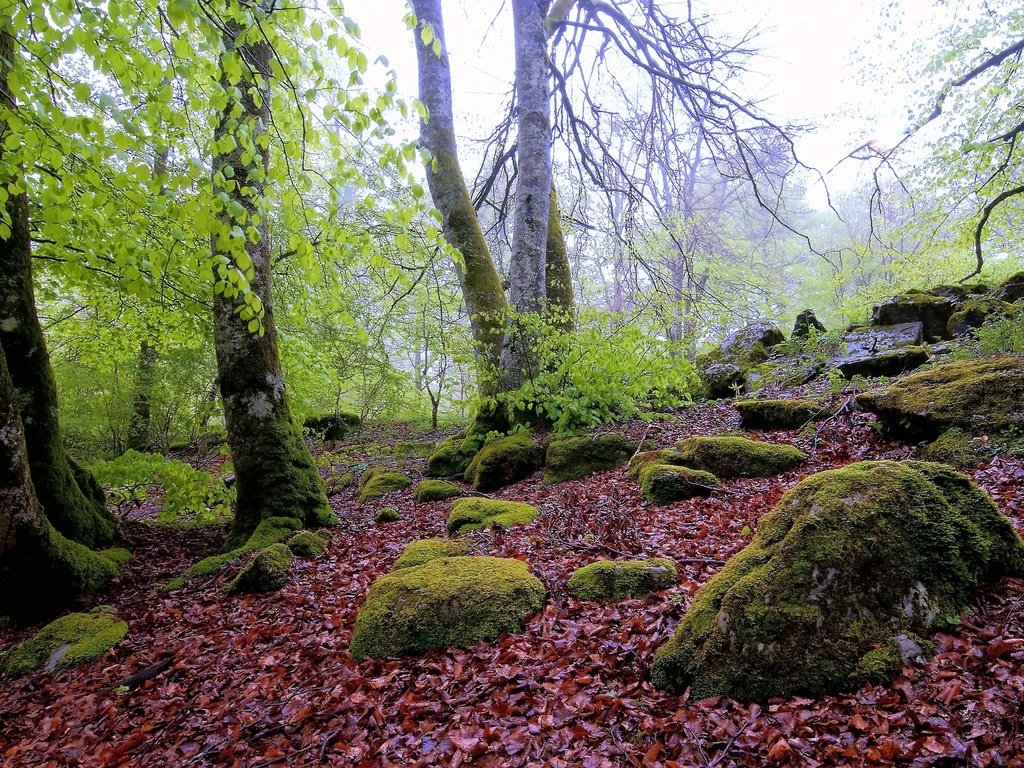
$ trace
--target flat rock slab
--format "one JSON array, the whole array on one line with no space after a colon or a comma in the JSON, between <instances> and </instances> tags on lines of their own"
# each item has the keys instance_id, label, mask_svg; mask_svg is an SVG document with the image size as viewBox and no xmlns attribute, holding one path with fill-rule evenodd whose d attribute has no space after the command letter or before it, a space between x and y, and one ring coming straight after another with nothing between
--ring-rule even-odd
<instances>
[{"instance_id":1,"label":"flat rock slab","mask_svg":"<svg viewBox=\"0 0 1024 768\"><path fill-rule=\"evenodd\" d=\"M917 368L928 360L928 352L923 346L923 323L916 321L887 326L875 326L856 329L847 333L843 340L841 351L831 365L847 376L860 375L895 375Z\"/></svg>"}]
</instances>

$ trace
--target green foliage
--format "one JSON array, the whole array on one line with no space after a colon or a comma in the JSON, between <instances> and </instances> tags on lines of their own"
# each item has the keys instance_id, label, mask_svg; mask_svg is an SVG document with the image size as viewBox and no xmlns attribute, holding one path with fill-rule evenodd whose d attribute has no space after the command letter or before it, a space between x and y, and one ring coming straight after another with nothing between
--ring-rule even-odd
<instances>
[{"instance_id":1,"label":"green foliage","mask_svg":"<svg viewBox=\"0 0 1024 768\"><path fill-rule=\"evenodd\" d=\"M1012 316L988 321L973 331L980 351L983 355L1008 354L1019 354L1024 353L1024 314L1016 313Z\"/></svg>"}]
</instances>

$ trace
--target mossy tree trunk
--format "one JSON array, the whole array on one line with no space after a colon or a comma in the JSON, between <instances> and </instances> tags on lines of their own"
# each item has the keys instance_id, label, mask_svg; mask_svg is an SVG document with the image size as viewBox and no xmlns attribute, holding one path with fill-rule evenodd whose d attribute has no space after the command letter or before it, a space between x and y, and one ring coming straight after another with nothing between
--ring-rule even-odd
<instances>
[{"instance_id":1,"label":"mossy tree trunk","mask_svg":"<svg viewBox=\"0 0 1024 768\"><path fill-rule=\"evenodd\" d=\"M127 446L131 449L142 452L153 451L156 444L152 433L151 402L157 358L157 351L155 346L145 340L140 343L132 402L132 411L129 422Z\"/></svg>"},{"instance_id":2,"label":"mossy tree trunk","mask_svg":"<svg viewBox=\"0 0 1024 768\"><path fill-rule=\"evenodd\" d=\"M31 260L31 246L27 193L11 195L5 204L10 223L10 235L0 241L0 340L10 361L10 372L26 437L29 464L37 497L51 523L65 536L89 546L110 543L115 533L115 520L105 509L101 491L84 469L73 465L66 452L59 423L56 385L35 304ZM7 107L14 108L7 83L9 71L15 60L14 40L7 31L0 29L0 98L9 99ZM5 124L0 122L0 152L7 132ZM88 486L84 489L80 486L79 478Z\"/></svg>"},{"instance_id":3,"label":"mossy tree trunk","mask_svg":"<svg viewBox=\"0 0 1024 768\"><path fill-rule=\"evenodd\" d=\"M79 596L104 586L116 573L115 566L80 544L63 537L47 519L34 488L16 390L10 374L4 350L0 347L0 614L17 619L29 620L48 615L67 605Z\"/></svg>"},{"instance_id":4,"label":"mossy tree trunk","mask_svg":"<svg viewBox=\"0 0 1024 768\"><path fill-rule=\"evenodd\" d=\"M561 223L561 213L554 183L552 183L550 193L550 204L547 237L546 256L546 283L547 305L554 325L564 331L571 331L575 326L575 305L571 271Z\"/></svg>"},{"instance_id":5,"label":"mossy tree trunk","mask_svg":"<svg viewBox=\"0 0 1024 768\"><path fill-rule=\"evenodd\" d=\"M216 286L214 304L214 335L220 385L228 437L236 475L237 503L233 528L225 549L240 546L263 519L275 516L292 517L312 526L333 522L323 483L290 411L278 349L272 302L270 237L263 208L265 180L269 164L268 152L260 137L266 133L270 123L272 46L265 42L246 42L244 28L234 19L225 22L221 85L230 95L215 130L215 146L224 146L223 136L239 136L232 151L215 153L212 163L215 189L221 189L245 209L244 224L251 226L253 214L261 214L258 242L245 241L243 254L226 250L215 231L211 242L214 258L228 264L242 256L251 261L248 306L262 306L262 332L254 332L245 313L237 312L241 298L227 281ZM240 57L243 75L236 88L229 83L226 57ZM220 227L228 230L240 221L226 212L220 214ZM236 117L234 97L242 98ZM246 151L252 159L243 161Z\"/></svg>"}]
</instances>

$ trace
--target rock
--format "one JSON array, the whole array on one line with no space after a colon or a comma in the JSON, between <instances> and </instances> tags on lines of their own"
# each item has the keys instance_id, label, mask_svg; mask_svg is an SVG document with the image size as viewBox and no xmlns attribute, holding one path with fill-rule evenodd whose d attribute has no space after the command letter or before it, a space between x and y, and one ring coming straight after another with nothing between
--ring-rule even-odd
<instances>
[{"instance_id":1,"label":"rock","mask_svg":"<svg viewBox=\"0 0 1024 768\"><path fill-rule=\"evenodd\" d=\"M290 567L293 560L293 555L287 544L277 543L259 551L228 586L227 591L232 594L249 593L265 593L281 589L287 582Z\"/></svg>"},{"instance_id":2,"label":"rock","mask_svg":"<svg viewBox=\"0 0 1024 768\"><path fill-rule=\"evenodd\" d=\"M543 480L547 485L585 477L595 472L612 469L626 462L635 451L635 447L624 435L616 433L608 433L593 437L576 437L551 442L547 450L545 469Z\"/></svg>"},{"instance_id":3,"label":"rock","mask_svg":"<svg viewBox=\"0 0 1024 768\"><path fill-rule=\"evenodd\" d=\"M572 574L567 583L568 590L578 599L607 602L640 597L672 586L678 582L677 571L673 561L662 558L622 562L600 561L581 567Z\"/></svg>"},{"instance_id":4,"label":"rock","mask_svg":"<svg viewBox=\"0 0 1024 768\"><path fill-rule=\"evenodd\" d=\"M212 574L224 566L238 559L247 553L263 549L273 544L287 540L303 527L302 522L296 518L286 517L270 517L262 520L243 546L234 550L205 558L189 567L186 572L186 577L200 577Z\"/></svg>"},{"instance_id":5,"label":"rock","mask_svg":"<svg viewBox=\"0 0 1024 768\"><path fill-rule=\"evenodd\" d=\"M937 296L955 299L961 302L965 301L974 296L983 296L991 292L989 287L985 285L975 283L964 285L960 284L952 285L939 285L932 288L927 292Z\"/></svg>"},{"instance_id":6,"label":"rock","mask_svg":"<svg viewBox=\"0 0 1024 768\"><path fill-rule=\"evenodd\" d=\"M718 485L718 479L709 472L673 465L655 462L645 464L639 472L639 481L646 500L653 504L661 505L698 496L708 496Z\"/></svg>"},{"instance_id":7,"label":"rock","mask_svg":"<svg viewBox=\"0 0 1024 768\"><path fill-rule=\"evenodd\" d=\"M944 463L959 469L965 469L977 465L988 455L988 451L983 444L974 440L968 435L958 428L952 428L944 432L934 441L920 451L921 458L926 461Z\"/></svg>"},{"instance_id":8,"label":"rock","mask_svg":"<svg viewBox=\"0 0 1024 768\"><path fill-rule=\"evenodd\" d=\"M320 556L326 549L328 541L319 535L310 531L301 531L288 540L287 545L289 549L295 557L308 558L315 558Z\"/></svg>"},{"instance_id":9,"label":"rock","mask_svg":"<svg viewBox=\"0 0 1024 768\"><path fill-rule=\"evenodd\" d=\"M423 480L413 489L413 496L414 500L421 503L452 498L462 494L462 489L458 486L452 483L441 480Z\"/></svg>"},{"instance_id":10,"label":"rock","mask_svg":"<svg viewBox=\"0 0 1024 768\"><path fill-rule=\"evenodd\" d=\"M435 538L430 538L412 542L407 545L391 570L396 570L421 565L432 560L448 557L468 555L472 549L472 542L468 540L450 540Z\"/></svg>"},{"instance_id":11,"label":"rock","mask_svg":"<svg viewBox=\"0 0 1024 768\"><path fill-rule=\"evenodd\" d=\"M393 507L386 507L381 509L375 514L374 519L375 523L383 524L400 521L401 517L400 513Z\"/></svg>"},{"instance_id":12,"label":"rock","mask_svg":"<svg viewBox=\"0 0 1024 768\"><path fill-rule=\"evenodd\" d=\"M899 294L874 306L872 326L889 326L917 322L921 323L925 341L932 342L949 338L947 327L950 318L957 309L958 304L957 300L922 292Z\"/></svg>"},{"instance_id":13,"label":"rock","mask_svg":"<svg viewBox=\"0 0 1024 768\"><path fill-rule=\"evenodd\" d=\"M698 358L697 364L708 397L714 399L731 396L734 392L734 385L742 387L750 370L767 359L772 348L784 342L785 338L776 325L766 321L759 321L746 326L730 335L717 349Z\"/></svg>"},{"instance_id":14,"label":"rock","mask_svg":"<svg viewBox=\"0 0 1024 768\"><path fill-rule=\"evenodd\" d=\"M0 673L9 677L19 677L37 669L42 669L47 672L80 665L98 658L106 651L121 641L127 634L128 624L105 611L99 610L87 613L72 613L61 617L42 628L38 633L0 655Z\"/></svg>"},{"instance_id":15,"label":"rock","mask_svg":"<svg viewBox=\"0 0 1024 768\"><path fill-rule=\"evenodd\" d=\"M464 431L442 440L427 460L427 468L425 474L429 477L452 477L463 476L472 460L484 443L485 435L481 434L470 434Z\"/></svg>"},{"instance_id":16,"label":"rock","mask_svg":"<svg viewBox=\"0 0 1024 768\"><path fill-rule=\"evenodd\" d=\"M700 373L701 379L705 387L707 397L711 399L719 399L731 397L738 391L742 391L746 383L746 375L737 365L730 363L710 363Z\"/></svg>"},{"instance_id":17,"label":"rock","mask_svg":"<svg viewBox=\"0 0 1024 768\"><path fill-rule=\"evenodd\" d=\"M351 412L340 411L335 413L309 417L303 423L303 427L307 432L324 441L335 441L344 439L348 434L359 429L361 422L359 415Z\"/></svg>"},{"instance_id":18,"label":"rock","mask_svg":"<svg viewBox=\"0 0 1024 768\"><path fill-rule=\"evenodd\" d=\"M752 440L741 437L721 437L695 436L679 441L676 445L676 453L672 454L674 463L709 472L719 478L742 477L765 477L779 474L800 465L806 458L805 454L793 446Z\"/></svg>"},{"instance_id":19,"label":"rock","mask_svg":"<svg viewBox=\"0 0 1024 768\"><path fill-rule=\"evenodd\" d=\"M998 287L993 294L994 298L1009 303L1018 303L1024 296L1024 272L1018 272L1009 278Z\"/></svg>"},{"instance_id":20,"label":"rock","mask_svg":"<svg viewBox=\"0 0 1024 768\"><path fill-rule=\"evenodd\" d=\"M354 480L353 472L347 471L341 474L333 473L324 479L326 493L329 497L337 495L350 486Z\"/></svg>"},{"instance_id":21,"label":"rock","mask_svg":"<svg viewBox=\"0 0 1024 768\"><path fill-rule=\"evenodd\" d=\"M845 333L838 356L832 361L832 365L849 378L855 375L874 376L893 376L913 369L928 361L928 352L923 346L923 325L919 321L897 325L860 328Z\"/></svg>"},{"instance_id":22,"label":"rock","mask_svg":"<svg viewBox=\"0 0 1024 768\"><path fill-rule=\"evenodd\" d=\"M862 393L857 398L857 404L875 413L890 430L916 440L933 439L949 428L958 427L969 434L979 434L1024 423L1024 361L1013 357L944 363L894 382L885 389Z\"/></svg>"},{"instance_id":23,"label":"rock","mask_svg":"<svg viewBox=\"0 0 1024 768\"><path fill-rule=\"evenodd\" d=\"M792 338L809 338L812 329L817 333L824 333L826 328L816 316L812 309L806 309L796 317L792 334Z\"/></svg>"},{"instance_id":24,"label":"rock","mask_svg":"<svg viewBox=\"0 0 1024 768\"><path fill-rule=\"evenodd\" d=\"M808 400L792 399L782 399L778 400L748 400L736 401L734 405L741 414L741 426L748 429L779 430L799 428L821 417L826 411L821 405Z\"/></svg>"},{"instance_id":25,"label":"rock","mask_svg":"<svg viewBox=\"0 0 1024 768\"><path fill-rule=\"evenodd\" d=\"M627 476L637 481L644 467L652 463L680 466L685 466L685 458L675 447L662 449L645 451L636 454L631 458L627 472Z\"/></svg>"},{"instance_id":26,"label":"rock","mask_svg":"<svg viewBox=\"0 0 1024 768\"><path fill-rule=\"evenodd\" d=\"M450 535L459 535L470 531L488 528L506 529L514 525L531 523L540 513L537 508L527 503L479 498L463 498L455 501L452 505L447 522L447 530Z\"/></svg>"},{"instance_id":27,"label":"rock","mask_svg":"<svg viewBox=\"0 0 1024 768\"><path fill-rule=\"evenodd\" d=\"M948 334L953 339L964 335L973 329L981 327L989 318L1003 318L1008 316L1015 310L1013 305L997 299L987 297L971 299L963 303L960 309L951 316L947 326Z\"/></svg>"},{"instance_id":28,"label":"rock","mask_svg":"<svg viewBox=\"0 0 1024 768\"><path fill-rule=\"evenodd\" d=\"M399 472L382 467L374 467L365 471L360 478L358 486L358 497L361 502L365 502L375 500L390 492L403 489L411 484L411 479Z\"/></svg>"},{"instance_id":29,"label":"rock","mask_svg":"<svg viewBox=\"0 0 1024 768\"><path fill-rule=\"evenodd\" d=\"M382 658L417 654L433 648L466 647L495 640L502 632L522 632L527 617L542 607L545 594L544 587L523 562L513 559L480 556L442 558L391 572L375 581L357 615L349 651L357 660L367 657Z\"/></svg>"},{"instance_id":30,"label":"rock","mask_svg":"<svg viewBox=\"0 0 1024 768\"><path fill-rule=\"evenodd\" d=\"M865 376L896 376L915 369L929 361L929 351L924 347L900 347L900 348L882 351L868 357L857 359L841 359L834 362L834 367L840 371L845 377L850 378L856 375Z\"/></svg>"},{"instance_id":31,"label":"rock","mask_svg":"<svg viewBox=\"0 0 1024 768\"><path fill-rule=\"evenodd\" d=\"M488 492L497 490L527 477L543 465L544 457L544 449L527 433L518 433L510 436L493 439L484 444L465 471L465 478L477 491Z\"/></svg>"},{"instance_id":32,"label":"rock","mask_svg":"<svg viewBox=\"0 0 1024 768\"><path fill-rule=\"evenodd\" d=\"M656 652L650 677L656 687L678 693L688 687L697 699L718 694L756 701L795 695L821 695L848 691L866 682L890 682L907 660L929 651L928 633L947 622L955 623L977 585L1008 575L1024 575L1024 546L1009 521L969 479L944 465L922 462L864 462L810 476L792 489L760 523L755 538L699 590L673 638Z\"/></svg>"}]
</instances>

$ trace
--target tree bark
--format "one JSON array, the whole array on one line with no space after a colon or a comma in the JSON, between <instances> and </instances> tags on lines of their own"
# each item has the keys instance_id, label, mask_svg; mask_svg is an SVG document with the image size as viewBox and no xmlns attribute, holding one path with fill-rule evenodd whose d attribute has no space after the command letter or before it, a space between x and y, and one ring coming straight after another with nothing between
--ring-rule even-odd
<instances>
[{"instance_id":1,"label":"tree bark","mask_svg":"<svg viewBox=\"0 0 1024 768\"><path fill-rule=\"evenodd\" d=\"M132 411L129 422L127 446L131 449L142 452L154 451L155 441L152 433L151 402L157 354L155 346L144 340L140 343L132 404Z\"/></svg>"},{"instance_id":2,"label":"tree bark","mask_svg":"<svg viewBox=\"0 0 1024 768\"><path fill-rule=\"evenodd\" d=\"M66 452L59 423L56 385L34 299L27 193L20 193L7 198L6 209L11 227L9 238L0 241L0 340L11 362L10 372L26 437L29 464L38 500L54 527L69 538L89 546L110 543L115 533L115 520L105 507L102 491L86 470L74 464ZM9 69L15 61L14 40L6 30L0 29L0 98L8 99L8 107L14 108L7 82ZM0 123L0 153L7 133L6 124Z\"/></svg>"},{"instance_id":3,"label":"tree bark","mask_svg":"<svg viewBox=\"0 0 1024 768\"><path fill-rule=\"evenodd\" d=\"M215 141L228 135L252 137L252 160L243 163L244 143L241 137L231 152L213 154L214 189L223 189L245 209L245 224L250 224L253 213L261 212L258 242L245 241L244 250L253 265L249 288L264 308L262 335L252 331L237 311L239 302L219 285L214 301L214 341L229 444L235 469L237 500L234 523L225 550L240 546L264 518L279 516L297 518L308 526L334 523L321 478L290 411L278 350L272 303L270 241L266 213L260 209L270 157L259 137L267 132L270 121L272 48L267 42L247 43L239 39L246 30L234 19L225 21L225 57L239 55L243 62L243 76L234 89L225 70L220 83L228 93L241 94L240 116L232 116L235 104L230 96L215 130ZM221 245L216 231L212 238L212 254L232 262L232 254ZM220 226L228 229L241 222L226 212L219 214ZM217 178L230 166L233 184L217 183Z\"/></svg>"},{"instance_id":4,"label":"tree bark","mask_svg":"<svg viewBox=\"0 0 1024 768\"><path fill-rule=\"evenodd\" d=\"M575 326L575 305L571 269L568 259L564 236L561 225L559 204L555 187L552 182L550 193L550 205L546 249L546 289L548 309L551 315L553 325L563 331L571 331Z\"/></svg>"}]
</instances>

